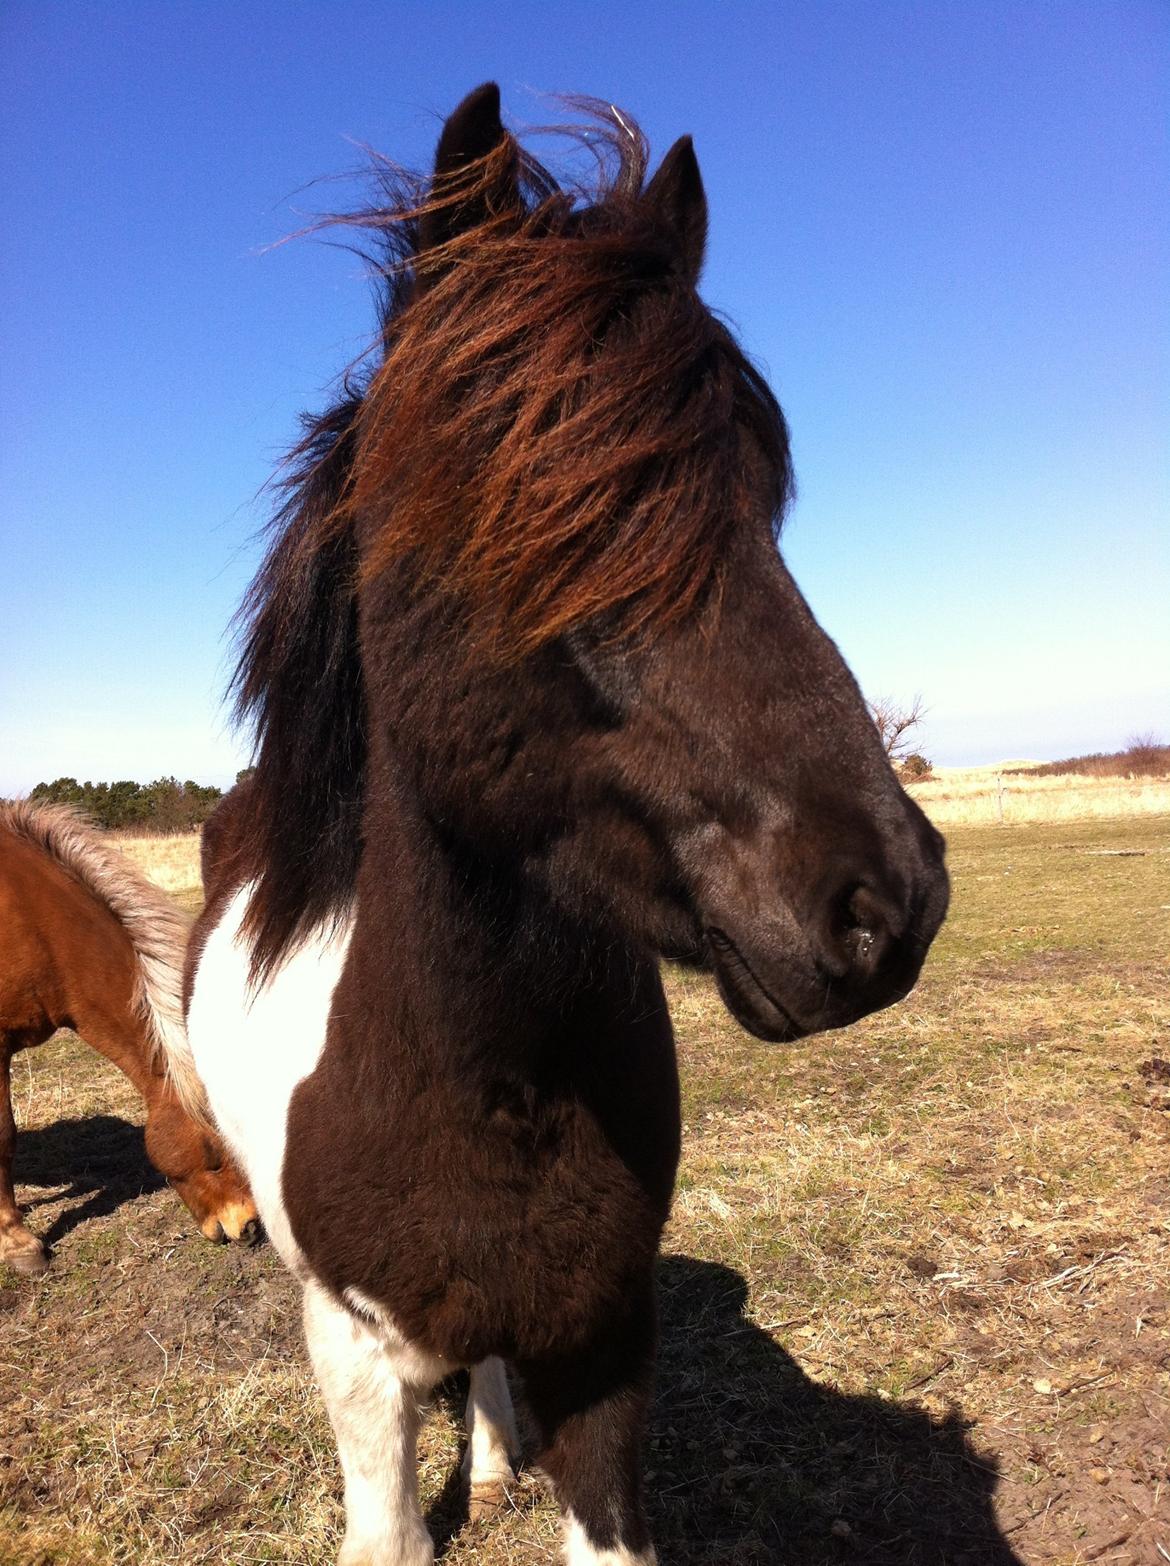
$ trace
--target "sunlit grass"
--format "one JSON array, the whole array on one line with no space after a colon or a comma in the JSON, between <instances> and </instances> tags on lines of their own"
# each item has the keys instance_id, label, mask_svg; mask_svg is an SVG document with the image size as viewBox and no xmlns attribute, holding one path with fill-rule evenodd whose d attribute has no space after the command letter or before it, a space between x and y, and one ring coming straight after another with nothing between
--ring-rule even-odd
<instances>
[{"instance_id":1,"label":"sunlit grass","mask_svg":"<svg viewBox=\"0 0 1170 1566\"><path fill-rule=\"evenodd\" d=\"M1170 815L1170 777L1101 777L1073 774L1041 777L1014 770L1029 765L1018 761L977 768L935 768L933 778L908 785L908 791L939 826L989 824L1014 824L1072 821L1141 815Z\"/></svg>"},{"instance_id":2,"label":"sunlit grass","mask_svg":"<svg viewBox=\"0 0 1170 1566\"><path fill-rule=\"evenodd\" d=\"M1154 1542L1169 1544L1164 1469L1170 1373L1166 1280L1170 1275L1170 1097L1156 1062L1170 1054L1167 958L1170 911L1170 819L1142 818L950 830L954 907L916 991L898 1007L790 1048L761 1045L736 1028L702 975L668 973L683 1076L685 1136L679 1187L661 1271L663 1355L646 1459L660 1559L684 1566L830 1565L844 1559L893 1566L1005 1560L985 1530L991 1515L1024 1566L1155 1560ZM270 1252L212 1248L197 1238L175 1198L134 1164L120 1205L103 1204L101 1121L133 1165L127 1122L142 1119L133 1090L78 1040L67 1036L17 1058L13 1084L27 1175L18 1192L38 1233L69 1216L45 1283L0 1274L0 1566L221 1566L221 1562L329 1562L338 1544L340 1484L330 1435L302 1350L296 1289ZM458 1397L442 1395L426 1425L420 1452L422 1494L452 1566L533 1566L556 1559L558 1516L537 1474L527 1470L510 1513L487 1524L461 1525L451 1482L460 1449ZM171 843L194 871L196 841Z\"/></svg>"}]
</instances>

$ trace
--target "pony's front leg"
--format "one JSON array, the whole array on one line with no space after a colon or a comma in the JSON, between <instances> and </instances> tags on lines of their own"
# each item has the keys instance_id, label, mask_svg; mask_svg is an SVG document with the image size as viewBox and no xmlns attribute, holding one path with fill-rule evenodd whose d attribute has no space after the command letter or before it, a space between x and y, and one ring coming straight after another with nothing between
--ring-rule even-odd
<instances>
[{"instance_id":1,"label":"pony's front leg","mask_svg":"<svg viewBox=\"0 0 1170 1566\"><path fill-rule=\"evenodd\" d=\"M431 1566L435 1550L420 1513L415 1452L423 1401L446 1367L414 1352L372 1312L369 1316L349 1310L321 1285L310 1280L304 1293L304 1322L309 1349L334 1430L345 1481L346 1531L337 1566Z\"/></svg>"},{"instance_id":2,"label":"pony's front leg","mask_svg":"<svg viewBox=\"0 0 1170 1566\"><path fill-rule=\"evenodd\" d=\"M568 1566L653 1566L656 1560L642 1508L641 1449L652 1383L654 1326L652 1295L648 1286L643 1299L624 1320L610 1324L585 1352L521 1364L526 1394L543 1442L539 1463L553 1482L565 1525L565 1556Z\"/></svg>"},{"instance_id":3,"label":"pony's front leg","mask_svg":"<svg viewBox=\"0 0 1170 1566\"><path fill-rule=\"evenodd\" d=\"M0 1264L5 1264L26 1275L37 1275L44 1272L48 1265L48 1258L43 1246L25 1226L15 1200L13 1173L16 1128L11 1102L10 1067L12 1048L8 1039L0 1034Z\"/></svg>"},{"instance_id":4,"label":"pony's front leg","mask_svg":"<svg viewBox=\"0 0 1170 1566\"><path fill-rule=\"evenodd\" d=\"M490 1358L472 1367L466 1415L468 1443L462 1466L463 1479L468 1491L469 1515L472 1520L491 1515L506 1504L509 1488L515 1480L513 1463L520 1450L510 1393L503 1364L498 1358Z\"/></svg>"}]
</instances>

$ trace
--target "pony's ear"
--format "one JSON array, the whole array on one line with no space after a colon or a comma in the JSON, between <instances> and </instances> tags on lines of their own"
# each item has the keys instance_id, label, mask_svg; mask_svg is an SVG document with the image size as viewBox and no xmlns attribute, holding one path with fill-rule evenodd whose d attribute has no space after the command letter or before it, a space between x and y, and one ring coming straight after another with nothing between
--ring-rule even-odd
<instances>
[{"instance_id":1,"label":"pony's ear","mask_svg":"<svg viewBox=\"0 0 1170 1566\"><path fill-rule=\"evenodd\" d=\"M697 282L703 263L707 230L707 204L701 176L691 137L683 136L672 145L644 193L643 201L652 208L675 236L685 274L692 283Z\"/></svg>"},{"instance_id":2,"label":"pony's ear","mask_svg":"<svg viewBox=\"0 0 1170 1566\"><path fill-rule=\"evenodd\" d=\"M447 118L438 144L430 200L419 221L419 253L430 251L519 204L516 150L500 119L500 88L490 81L473 90ZM473 165L483 163L482 178Z\"/></svg>"}]
</instances>

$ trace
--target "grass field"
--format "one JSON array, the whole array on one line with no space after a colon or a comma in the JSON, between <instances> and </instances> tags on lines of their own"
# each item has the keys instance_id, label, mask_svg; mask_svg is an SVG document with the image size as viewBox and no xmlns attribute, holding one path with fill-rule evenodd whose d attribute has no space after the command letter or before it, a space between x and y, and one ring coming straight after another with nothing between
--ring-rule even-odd
<instances>
[{"instance_id":1,"label":"grass field","mask_svg":"<svg viewBox=\"0 0 1170 1566\"><path fill-rule=\"evenodd\" d=\"M193 909L198 907L202 893L199 855L200 835L197 831L164 835L121 835L117 837L117 846L157 884L180 902Z\"/></svg>"},{"instance_id":2,"label":"grass field","mask_svg":"<svg viewBox=\"0 0 1170 1566\"><path fill-rule=\"evenodd\" d=\"M1170 1560L1170 1064L1170 815L953 829L954 907L916 992L898 1008L793 1048L763 1046L737 1031L702 977L669 976L683 1070L686 1130L680 1186L661 1269L662 1355L647 1461L662 1566L929 1566L1154 1565ZM339 1523L339 1481L330 1437L301 1349L295 1292L270 1251L210 1248L144 1161L137 1105L128 1087L70 1035L16 1061L19 1196L56 1257L44 1282L0 1275L0 1566L330 1561ZM556 1514L534 1471L524 1473L511 1513L490 1523L464 1524L452 1477L460 1450L454 1393L438 1398L421 1446L424 1500L450 1566L532 1566L555 1558Z\"/></svg>"},{"instance_id":3,"label":"grass field","mask_svg":"<svg viewBox=\"0 0 1170 1566\"><path fill-rule=\"evenodd\" d=\"M1014 825L1031 822L1053 822L1170 813L1170 778L1154 776L1033 775L1026 771L1008 770L1030 766L1023 762L1008 762L990 766L963 768L936 768L931 779L909 785L908 791L944 831L957 825L1000 824Z\"/></svg>"}]
</instances>

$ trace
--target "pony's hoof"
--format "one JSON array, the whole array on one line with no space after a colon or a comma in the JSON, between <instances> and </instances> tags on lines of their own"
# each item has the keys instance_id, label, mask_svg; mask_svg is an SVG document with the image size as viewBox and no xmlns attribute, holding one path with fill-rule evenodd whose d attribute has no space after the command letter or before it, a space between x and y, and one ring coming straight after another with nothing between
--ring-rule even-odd
<instances>
[{"instance_id":1,"label":"pony's hoof","mask_svg":"<svg viewBox=\"0 0 1170 1566\"><path fill-rule=\"evenodd\" d=\"M388 1542L363 1541L346 1536L337 1559L337 1566L434 1566L434 1547L429 1535L424 1533L415 1538Z\"/></svg>"},{"instance_id":2,"label":"pony's hoof","mask_svg":"<svg viewBox=\"0 0 1170 1566\"><path fill-rule=\"evenodd\" d=\"M49 1258L43 1246L33 1236L29 1235L17 1244L9 1241L0 1252L0 1264L4 1264L23 1276L40 1276L48 1270Z\"/></svg>"},{"instance_id":3,"label":"pony's hoof","mask_svg":"<svg viewBox=\"0 0 1170 1566\"><path fill-rule=\"evenodd\" d=\"M510 1507L511 1500L508 1488L505 1482L499 1479L492 1479L470 1484L468 1499L468 1516L471 1523L492 1519Z\"/></svg>"}]
</instances>

